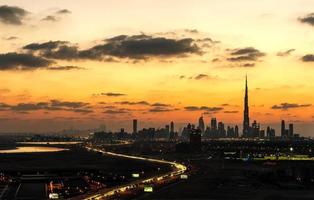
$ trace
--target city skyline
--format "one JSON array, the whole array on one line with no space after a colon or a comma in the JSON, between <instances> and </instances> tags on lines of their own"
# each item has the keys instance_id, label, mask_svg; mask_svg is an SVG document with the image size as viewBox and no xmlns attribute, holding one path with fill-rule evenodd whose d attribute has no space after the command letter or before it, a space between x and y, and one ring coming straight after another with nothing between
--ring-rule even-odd
<instances>
[{"instance_id":1,"label":"city skyline","mask_svg":"<svg viewBox=\"0 0 314 200\"><path fill-rule=\"evenodd\" d=\"M201 1L196 5L188 1L155 2L138 0L133 2L109 1L79 2L75 1L36 1L31 5L20 0L0 2L0 28L7 30L0 33L1 46L0 51L0 99L0 132L43 132L56 131L73 127L79 129L95 128L104 123L110 130L117 130L121 127L132 130L131 120L135 118L139 121L138 127L160 127L173 121L177 129L184 126L189 122L196 123L202 113L207 126L212 117L231 125L238 125L242 131L243 117L243 77L247 74L249 78L250 110L250 119L259 121L264 129L269 125L276 128L276 132L280 134L280 124L282 119L295 124L296 132L306 136L312 136L314 110L312 105L314 101L313 88L313 60L312 37L313 25L310 8L314 6L313 2L306 0L296 2L276 1L254 1L242 0L235 2L219 1ZM84 14L86 8L93 9L93 13ZM7 10L13 11L13 15L4 15ZM136 46L139 51L129 51ZM282 4L287 5L278 11ZM171 12L175 6L176 12Z\"/></svg>"}]
</instances>

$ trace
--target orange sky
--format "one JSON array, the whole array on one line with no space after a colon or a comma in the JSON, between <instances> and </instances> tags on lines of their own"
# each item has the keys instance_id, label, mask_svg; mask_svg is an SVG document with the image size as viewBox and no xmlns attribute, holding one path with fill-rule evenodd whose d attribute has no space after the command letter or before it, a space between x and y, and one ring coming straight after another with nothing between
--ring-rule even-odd
<instances>
[{"instance_id":1,"label":"orange sky","mask_svg":"<svg viewBox=\"0 0 314 200\"><path fill-rule=\"evenodd\" d=\"M300 134L312 135L314 96L312 92L314 88L313 43L314 18L310 13L314 12L314 2L310 0L289 1L255 0L204 0L194 1L180 0L164 1L142 0L127 1L123 0L102 1L54 0L41 1L3 0L0 6L0 103L0 132L20 131L54 131L66 128L92 128L104 124L113 131L121 127L129 129L133 118L139 118L141 127L154 126L159 127L173 120L178 130L187 122L195 122L203 112L208 124L211 116L233 125L242 123L244 78L248 74L249 88L250 118L261 122L264 127L270 124L276 127L281 119L296 123L296 129ZM7 10L13 11L8 16Z\"/></svg>"}]
</instances>

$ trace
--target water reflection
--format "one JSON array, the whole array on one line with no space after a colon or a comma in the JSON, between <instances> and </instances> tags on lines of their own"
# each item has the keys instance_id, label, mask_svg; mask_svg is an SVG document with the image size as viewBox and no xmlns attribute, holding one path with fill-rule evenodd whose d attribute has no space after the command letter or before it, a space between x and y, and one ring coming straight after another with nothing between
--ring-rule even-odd
<instances>
[{"instance_id":1,"label":"water reflection","mask_svg":"<svg viewBox=\"0 0 314 200\"><path fill-rule=\"evenodd\" d=\"M74 142L16 142L19 144L44 144L59 145L57 144L63 145L67 144L70 145L75 144L79 144L83 142L75 141L76 142L72 141Z\"/></svg>"},{"instance_id":2,"label":"water reflection","mask_svg":"<svg viewBox=\"0 0 314 200\"><path fill-rule=\"evenodd\" d=\"M16 149L2 150L0 150L0 153L26 153L43 152L57 152L62 151L69 150L69 149L53 147L45 147L39 146L25 147L21 146L23 147L16 147Z\"/></svg>"}]
</instances>

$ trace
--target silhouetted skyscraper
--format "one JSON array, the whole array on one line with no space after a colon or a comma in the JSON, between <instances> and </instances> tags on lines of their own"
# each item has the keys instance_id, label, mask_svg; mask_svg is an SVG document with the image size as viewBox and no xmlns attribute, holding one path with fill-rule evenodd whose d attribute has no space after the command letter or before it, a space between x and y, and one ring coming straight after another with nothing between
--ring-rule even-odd
<instances>
[{"instance_id":1,"label":"silhouetted skyscraper","mask_svg":"<svg viewBox=\"0 0 314 200\"><path fill-rule=\"evenodd\" d=\"M137 119L134 119L133 122L133 134L136 134L137 132Z\"/></svg>"},{"instance_id":2,"label":"silhouetted skyscraper","mask_svg":"<svg viewBox=\"0 0 314 200\"><path fill-rule=\"evenodd\" d=\"M294 136L294 130L292 122L291 124L289 124L288 136L291 138Z\"/></svg>"},{"instance_id":3,"label":"silhouetted skyscraper","mask_svg":"<svg viewBox=\"0 0 314 200\"><path fill-rule=\"evenodd\" d=\"M202 115L199 119L199 123L198 127L201 131L202 135L205 131L205 125Z\"/></svg>"},{"instance_id":4,"label":"silhouetted skyscraper","mask_svg":"<svg viewBox=\"0 0 314 200\"><path fill-rule=\"evenodd\" d=\"M239 129L237 125L235 127L235 137L239 137Z\"/></svg>"},{"instance_id":5,"label":"silhouetted skyscraper","mask_svg":"<svg viewBox=\"0 0 314 200\"><path fill-rule=\"evenodd\" d=\"M286 135L285 121L283 120L282 119L281 126L281 137L285 137Z\"/></svg>"},{"instance_id":6,"label":"silhouetted skyscraper","mask_svg":"<svg viewBox=\"0 0 314 200\"><path fill-rule=\"evenodd\" d=\"M211 121L211 129L212 131L216 131L217 129L217 122L216 118L212 118Z\"/></svg>"},{"instance_id":7,"label":"silhouetted skyscraper","mask_svg":"<svg viewBox=\"0 0 314 200\"><path fill-rule=\"evenodd\" d=\"M250 128L249 114L248 97L248 91L247 76L246 77L245 86L245 90L244 105L244 109L243 126L243 136L247 137L249 136Z\"/></svg>"},{"instance_id":8,"label":"silhouetted skyscraper","mask_svg":"<svg viewBox=\"0 0 314 200\"><path fill-rule=\"evenodd\" d=\"M170 132L173 133L174 133L174 123L175 122L171 121L170 126Z\"/></svg>"}]
</instances>

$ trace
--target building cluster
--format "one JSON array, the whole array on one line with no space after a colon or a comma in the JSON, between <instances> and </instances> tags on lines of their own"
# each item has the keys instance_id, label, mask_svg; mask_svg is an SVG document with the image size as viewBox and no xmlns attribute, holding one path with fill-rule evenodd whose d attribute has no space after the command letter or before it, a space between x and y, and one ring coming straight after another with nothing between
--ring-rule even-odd
<instances>
[{"instance_id":1,"label":"building cluster","mask_svg":"<svg viewBox=\"0 0 314 200\"><path fill-rule=\"evenodd\" d=\"M240 135L239 128L236 124L234 127L230 126L226 127L223 122L217 122L217 118L212 118L209 126L206 126L203 116L200 117L198 121L198 126L189 123L186 127L184 127L181 133L181 138L195 142L196 141L200 141L202 137L211 139L220 138L236 138L240 137L244 138L265 138L272 139L276 137L275 130L269 126L267 127L266 131L261 128L260 124L255 119L252 124L250 124L249 107L248 82L246 77L245 84L244 106L243 119L243 129L241 137ZM178 138L178 133L174 129L174 123L172 122L168 125L162 128L154 129L156 128L145 128L138 131L138 120L134 118L133 123L133 130L132 134L125 133L123 128L117 135L116 139L125 138L129 138L137 140L165 140L176 141ZM299 137L299 135L294 133L293 124L289 124L287 130L286 128L284 119L282 120L281 127L281 139L289 139ZM96 133L95 136L99 140L106 140L111 137L110 133L106 134Z\"/></svg>"},{"instance_id":2,"label":"building cluster","mask_svg":"<svg viewBox=\"0 0 314 200\"><path fill-rule=\"evenodd\" d=\"M174 122L171 122L170 125L165 125L165 127L156 129L154 128L143 128L143 129L138 131L138 123L137 119L134 119L133 122L133 131L132 135L134 139L139 140L176 140L178 133L174 131Z\"/></svg>"},{"instance_id":3,"label":"building cluster","mask_svg":"<svg viewBox=\"0 0 314 200\"><path fill-rule=\"evenodd\" d=\"M284 138L291 138L289 139L299 137L299 134L295 134L294 131L294 126L291 122L288 126L288 129L286 129L285 121L283 120L282 119L281 126L281 137Z\"/></svg>"}]
</instances>

